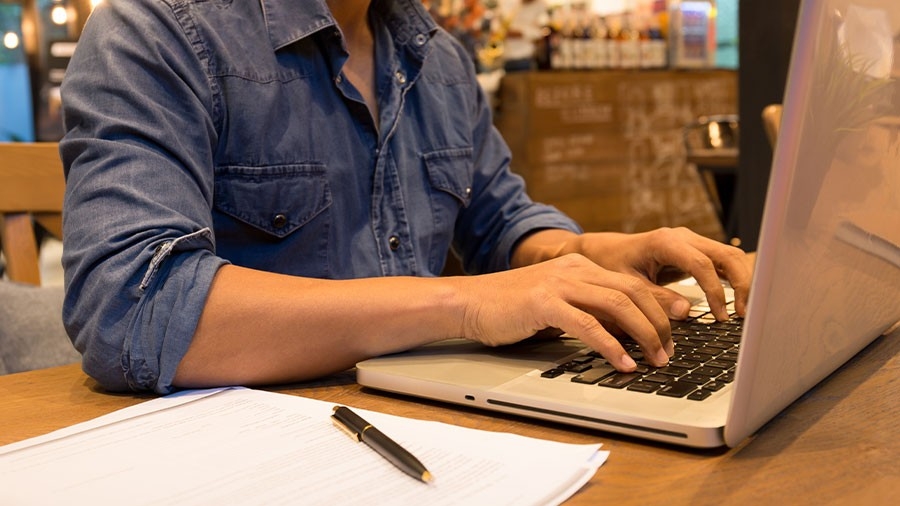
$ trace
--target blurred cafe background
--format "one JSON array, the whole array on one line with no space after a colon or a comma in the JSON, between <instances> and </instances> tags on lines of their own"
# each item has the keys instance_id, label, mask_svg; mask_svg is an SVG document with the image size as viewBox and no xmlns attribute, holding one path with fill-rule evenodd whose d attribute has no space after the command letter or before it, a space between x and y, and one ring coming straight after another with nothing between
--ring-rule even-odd
<instances>
[{"instance_id":1,"label":"blurred cafe background","mask_svg":"<svg viewBox=\"0 0 900 506\"><path fill-rule=\"evenodd\" d=\"M513 150L513 169L524 177L534 198L559 207L590 231L609 230L635 232L663 226L687 226L704 235L754 250L771 160L771 149L759 117L764 106L781 101L799 0L422 0L436 20L468 49L480 81L495 107L495 123ZM62 137L59 88L80 33L92 10L103 0L0 0L0 142L55 142Z\"/></svg>"}]
</instances>

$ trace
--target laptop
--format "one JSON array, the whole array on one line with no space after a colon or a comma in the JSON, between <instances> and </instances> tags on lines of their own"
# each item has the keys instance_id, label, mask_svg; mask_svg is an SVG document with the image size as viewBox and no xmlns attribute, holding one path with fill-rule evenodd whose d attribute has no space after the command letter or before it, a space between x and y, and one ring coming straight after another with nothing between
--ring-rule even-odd
<instances>
[{"instance_id":1,"label":"laptop","mask_svg":"<svg viewBox=\"0 0 900 506\"><path fill-rule=\"evenodd\" d=\"M648 368L645 375L617 375L602 359L573 338L531 339L515 345L493 348L460 339L444 341L406 352L367 360L357 364L357 381L365 387L693 447L736 446L870 343L900 324L900 37L900 3L895 0L806 0L801 5L779 132L761 228L747 317L719 323L699 313L688 323L672 323L677 353L666 371ZM688 280L673 287L703 305L702 292Z\"/></svg>"}]
</instances>

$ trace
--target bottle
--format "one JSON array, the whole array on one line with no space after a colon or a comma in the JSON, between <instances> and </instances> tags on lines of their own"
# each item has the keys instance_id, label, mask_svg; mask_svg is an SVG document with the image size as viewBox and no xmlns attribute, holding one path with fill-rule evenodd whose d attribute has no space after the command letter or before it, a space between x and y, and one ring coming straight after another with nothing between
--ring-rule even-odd
<instances>
[{"instance_id":1,"label":"bottle","mask_svg":"<svg viewBox=\"0 0 900 506\"><path fill-rule=\"evenodd\" d=\"M604 18L600 16L594 16L593 21L592 39L591 39L593 62L593 68L598 69L606 69L610 67L609 58L609 49L608 30Z\"/></svg>"},{"instance_id":2,"label":"bottle","mask_svg":"<svg viewBox=\"0 0 900 506\"><path fill-rule=\"evenodd\" d=\"M539 70L549 70L553 68L552 64L553 54L557 50L558 42L558 31L551 19L546 19L546 23L542 30L542 37L538 43L536 52L537 66Z\"/></svg>"},{"instance_id":3,"label":"bottle","mask_svg":"<svg viewBox=\"0 0 900 506\"><path fill-rule=\"evenodd\" d=\"M559 68L568 70L574 68L575 62L575 31L573 19L570 13L563 14L560 44L560 48Z\"/></svg>"},{"instance_id":4,"label":"bottle","mask_svg":"<svg viewBox=\"0 0 900 506\"><path fill-rule=\"evenodd\" d=\"M641 31L641 67L652 69L666 67L668 58L666 41L663 38L662 31L657 20L652 17L644 21L644 26Z\"/></svg>"},{"instance_id":5,"label":"bottle","mask_svg":"<svg viewBox=\"0 0 900 506\"><path fill-rule=\"evenodd\" d=\"M608 52L608 68L613 69L617 69L621 68L621 51L620 44L621 20L618 16L611 15L606 17Z\"/></svg>"},{"instance_id":6,"label":"bottle","mask_svg":"<svg viewBox=\"0 0 900 506\"><path fill-rule=\"evenodd\" d=\"M578 39L577 54L576 60L578 64L577 67L583 69L591 69L596 68L593 42L594 36L594 26L592 18L587 12L582 12L580 17L579 15L577 34Z\"/></svg>"},{"instance_id":7,"label":"bottle","mask_svg":"<svg viewBox=\"0 0 900 506\"><path fill-rule=\"evenodd\" d=\"M640 67L640 35L634 24L633 16L631 12L626 12L623 17L622 26L618 36L620 68L630 69Z\"/></svg>"},{"instance_id":8,"label":"bottle","mask_svg":"<svg viewBox=\"0 0 900 506\"><path fill-rule=\"evenodd\" d=\"M553 11L549 25L550 29L550 47L549 52L550 68L554 70L563 68L563 40L564 36L562 28L562 17L559 9Z\"/></svg>"}]
</instances>

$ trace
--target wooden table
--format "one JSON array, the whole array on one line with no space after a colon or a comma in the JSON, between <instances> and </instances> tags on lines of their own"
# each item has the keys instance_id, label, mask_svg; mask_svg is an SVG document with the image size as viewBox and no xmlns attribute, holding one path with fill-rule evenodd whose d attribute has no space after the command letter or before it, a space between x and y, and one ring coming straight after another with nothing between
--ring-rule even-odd
<instances>
[{"instance_id":1,"label":"wooden table","mask_svg":"<svg viewBox=\"0 0 900 506\"><path fill-rule=\"evenodd\" d=\"M603 442L612 455L588 484L566 505L629 504L703 505L742 504L863 505L900 504L900 332L880 338L738 448L700 451L658 444L587 430L378 393L356 385L352 371L322 381L285 386L273 390L407 416L436 420L479 429L503 431L571 443ZM147 396L106 394L74 365L0 377L0 444L6 444L77 423L151 398Z\"/></svg>"}]
</instances>

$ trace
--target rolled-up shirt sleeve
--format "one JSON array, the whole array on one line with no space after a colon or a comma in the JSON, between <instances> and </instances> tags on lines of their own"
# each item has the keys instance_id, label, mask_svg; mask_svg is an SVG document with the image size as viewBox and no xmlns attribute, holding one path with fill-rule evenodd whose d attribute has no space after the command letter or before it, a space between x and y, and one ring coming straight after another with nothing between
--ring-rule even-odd
<instances>
[{"instance_id":1,"label":"rolled-up shirt sleeve","mask_svg":"<svg viewBox=\"0 0 900 506\"><path fill-rule=\"evenodd\" d=\"M131 8L131 2L118 2L116 9L101 6L93 13L70 64L62 89L66 135L59 145L67 177L63 228L66 295L63 312L64 324L77 349L83 354L83 369L109 391L134 390L170 393L176 368L190 344L215 273L226 261L216 256L211 211L213 187L212 152L216 144L212 96L208 80L174 19L175 13L160 4L159 10Z\"/></svg>"},{"instance_id":2,"label":"rolled-up shirt sleeve","mask_svg":"<svg viewBox=\"0 0 900 506\"><path fill-rule=\"evenodd\" d=\"M514 246L527 234L542 229L562 229L581 234L582 229L576 222L552 206L532 201L527 193L523 178L510 169L515 162L511 157L510 150L493 123L490 107L483 91L476 84L474 88L473 135L475 146L473 153L474 174L472 192L474 196L471 203L460 214L455 227L454 249L461 258L465 272L472 274L495 272L509 269Z\"/></svg>"}]
</instances>

